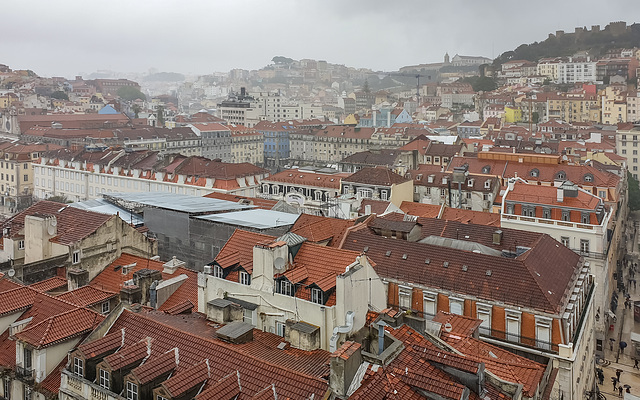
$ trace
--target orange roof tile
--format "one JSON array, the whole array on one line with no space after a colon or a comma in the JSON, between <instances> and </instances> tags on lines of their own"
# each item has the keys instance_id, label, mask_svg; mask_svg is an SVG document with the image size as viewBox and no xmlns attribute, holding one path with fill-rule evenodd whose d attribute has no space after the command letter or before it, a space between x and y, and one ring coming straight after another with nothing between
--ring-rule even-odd
<instances>
[{"instance_id":1,"label":"orange roof tile","mask_svg":"<svg viewBox=\"0 0 640 400\"><path fill-rule=\"evenodd\" d=\"M29 286L34 289L39 291L46 292L67 287L67 279L57 276L29 285Z\"/></svg>"},{"instance_id":2,"label":"orange roof tile","mask_svg":"<svg viewBox=\"0 0 640 400\"><path fill-rule=\"evenodd\" d=\"M119 295L117 293L100 289L94 286L84 286L75 290L67 292L57 296L60 299L64 300L82 307L89 306L106 301Z\"/></svg>"},{"instance_id":3,"label":"orange roof tile","mask_svg":"<svg viewBox=\"0 0 640 400\"><path fill-rule=\"evenodd\" d=\"M142 365L132 370L132 372L142 385L146 384L157 378L158 378L174 370L177 366L178 352L176 347L156 357L151 358L143 363Z\"/></svg>"},{"instance_id":4,"label":"orange roof tile","mask_svg":"<svg viewBox=\"0 0 640 400\"><path fill-rule=\"evenodd\" d=\"M162 383L162 385L166 391L170 394L172 398L177 398L189 390L202 383L207 380L210 376L209 360L207 359L183 370Z\"/></svg>"},{"instance_id":5,"label":"orange roof tile","mask_svg":"<svg viewBox=\"0 0 640 400\"><path fill-rule=\"evenodd\" d=\"M400 206L400 209L407 214L420 217L433 218L438 218L442 206L420 203L405 201L403 201Z\"/></svg>"},{"instance_id":6,"label":"orange roof tile","mask_svg":"<svg viewBox=\"0 0 640 400\"><path fill-rule=\"evenodd\" d=\"M53 316L43 321L32 326L29 326L16 334L17 338L26 342L37 348L43 348L91 331L104 319L104 316L90 310L82 308L78 308L73 310Z\"/></svg>"}]
</instances>

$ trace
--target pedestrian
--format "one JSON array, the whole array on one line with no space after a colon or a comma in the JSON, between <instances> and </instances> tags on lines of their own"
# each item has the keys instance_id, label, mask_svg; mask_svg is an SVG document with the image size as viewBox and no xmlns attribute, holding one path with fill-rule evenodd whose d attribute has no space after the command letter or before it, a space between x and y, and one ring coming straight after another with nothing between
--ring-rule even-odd
<instances>
[{"instance_id":1,"label":"pedestrian","mask_svg":"<svg viewBox=\"0 0 640 400\"><path fill-rule=\"evenodd\" d=\"M632 368L638 369L640 370L639 364L639 360L636 358L634 361L634 367Z\"/></svg>"},{"instance_id":2,"label":"pedestrian","mask_svg":"<svg viewBox=\"0 0 640 400\"><path fill-rule=\"evenodd\" d=\"M616 341L612 338L610 338L610 351L613 351L614 347L614 342Z\"/></svg>"},{"instance_id":3,"label":"pedestrian","mask_svg":"<svg viewBox=\"0 0 640 400\"><path fill-rule=\"evenodd\" d=\"M623 394L623 388L621 384L620 386L618 386L619 397L623 398L621 397L623 397L622 392Z\"/></svg>"},{"instance_id":4,"label":"pedestrian","mask_svg":"<svg viewBox=\"0 0 640 400\"><path fill-rule=\"evenodd\" d=\"M618 379L615 377L611 377L612 382L613 384L613 388L614 392L616 391L617 387Z\"/></svg>"},{"instance_id":5,"label":"pedestrian","mask_svg":"<svg viewBox=\"0 0 640 400\"><path fill-rule=\"evenodd\" d=\"M622 370L621 369L617 369L616 372L616 376L618 383L620 380L620 378Z\"/></svg>"},{"instance_id":6,"label":"pedestrian","mask_svg":"<svg viewBox=\"0 0 640 400\"><path fill-rule=\"evenodd\" d=\"M634 290L635 291L637 283L635 279L633 280Z\"/></svg>"},{"instance_id":7,"label":"pedestrian","mask_svg":"<svg viewBox=\"0 0 640 400\"><path fill-rule=\"evenodd\" d=\"M627 386L625 392L630 394L630 386Z\"/></svg>"},{"instance_id":8,"label":"pedestrian","mask_svg":"<svg viewBox=\"0 0 640 400\"><path fill-rule=\"evenodd\" d=\"M598 376L599 384L602 385L604 381L604 375L602 371L600 369L598 372Z\"/></svg>"}]
</instances>

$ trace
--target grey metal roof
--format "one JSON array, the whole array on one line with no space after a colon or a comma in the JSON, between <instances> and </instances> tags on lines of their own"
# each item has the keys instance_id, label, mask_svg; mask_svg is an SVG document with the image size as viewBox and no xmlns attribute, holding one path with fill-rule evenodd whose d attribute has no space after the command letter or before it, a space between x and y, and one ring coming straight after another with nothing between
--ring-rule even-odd
<instances>
[{"instance_id":1,"label":"grey metal roof","mask_svg":"<svg viewBox=\"0 0 640 400\"><path fill-rule=\"evenodd\" d=\"M244 300L228 297L227 300L231 301L231 302L239 305L244 309L253 310L257 309L258 305Z\"/></svg>"},{"instance_id":2,"label":"grey metal roof","mask_svg":"<svg viewBox=\"0 0 640 400\"><path fill-rule=\"evenodd\" d=\"M218 298L211 300L206 304L216 307L223 308L228 306L232 304L232 302L226 299L222 298Z\"/></svg>"},{"instance_id":3,"label":"grey metal roof","mask_svg":"<svg viewBox=\"0 0 640 400\"><path fill-rule=\"evenodd\" d=\"M69 204L72 207L104 214L113 215L119 214L119 215L123 220L136 226L144 224L143 218L136 214L128 211L115 205L110 203L103 199L94 199L92 200L86 200Z\"/></svg>"},{"instance_id":4,"label":"grey metal roof","mask_svg":"<svg viewBox=\"0 0 640 400\"><path fill-rule=\"evenodd\" d=\"M251 210L230 212L216 214L199 216L195 218L232 225L260 229L266 229L289 225L293 225L299 216L298 214L293 214L270 210L256 209Z\"/></svg>"},{"instance_id":5,"label":"grey metal roof","mask_svg":"<svg viewBox=\"0 0 640 400\"><path fill-rule=\"evenodd\" d=\"M419 240L419 243L422 243L451 248L460 250L473 252L495 256L501 256L502 252L476 242L441 237L432 235Z\"/></svg>"},{"instance_id":6,"label":"grey metal roof","mask_svg":"<svg viewBox=\"0 0 640 400\"><path fill-rule=\"evenodd\" d=\"M308 334L312 333L317 330L319 330L319 327L305 322L304 321L300 321L291 326L291 329L296 330L303 333L308 333Z\"/></svg>"},{"instance_id":7,"label":"grey metal roof","mask_svg":"<svg viewBox=\"0 0 640 400\"><path fill-rule=\"evenodd\" d=\"M242 210L254 208L253 206L241 204L229 201L211 198L161 192L143 192L139 193L109 193L108 196L125 202L134 203L144 206L154 207L190 213L199 213Z\"/></svg>"},{"instance_id":8,"label":"grey metal roof","mask_svg":"<svg viewBox=\"0 0 640 400\"><path fill-rule=\"evenodd\" d=\"M283 235L279 237L276 241L282 241L286 242L288 246L294 246L302 243L307 240L307 238L292 232L288 232Z\"/></svg>"}]
</instances>

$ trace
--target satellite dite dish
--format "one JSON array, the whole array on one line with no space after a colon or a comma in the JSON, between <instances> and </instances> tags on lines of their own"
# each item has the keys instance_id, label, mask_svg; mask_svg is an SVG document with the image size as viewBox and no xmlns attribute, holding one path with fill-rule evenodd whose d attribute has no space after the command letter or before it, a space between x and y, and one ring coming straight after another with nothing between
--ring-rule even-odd
<instances>
[{"instance_id":1,"label":"satellite dite dish","mask_svg":"<svg viewBox=\"0 0 640 400\"><path fill-rule=\"evenodd\" d=\"M450 323L446 323L444 326L445 331L449 333L452 331L452 325Z\"/></svg>"},{"instance_id":2,"label":"satellite dite dish","mask_svg":"<svg viewBox=\"0 0 640 400\"><path fill-rule=\"evenodd\" d=\"M11 276L11 278L15 276L15 271L12 267L7 273L10 278Z\"/></svg>"},{"instance_id":3,"label":"satellite dite dish","mask_svg":"<svg viewBox=\"0 0 640 400\"><path fill-rule=\"evenodd\" d=\"M284 258L280 257L277 257L274 261L274 267L278 270L280 270L284 269L285 265L285 261Z\"/></svg>"}]
</instances>

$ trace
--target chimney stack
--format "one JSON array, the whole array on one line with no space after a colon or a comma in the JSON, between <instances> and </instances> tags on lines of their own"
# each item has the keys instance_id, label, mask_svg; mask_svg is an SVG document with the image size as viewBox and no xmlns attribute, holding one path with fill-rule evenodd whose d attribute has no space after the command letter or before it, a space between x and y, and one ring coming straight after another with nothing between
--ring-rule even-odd
<instances>
[{"instance_id":1,"label":"chimney stack","mask_svg":"<svg viewBox=\"0 0 640 400\"><path fill-rule=\"evenodd\" d=\"M350 341L346 341L338 350L331 354L330 363L330 388L335 395L340 398L346 397L348 390L359 367L362 362L361 344Z\"/></svg>"},{"instance_id":2,"label":"chimney stack","mask_svg":"<svg viewBox=\"0 0 640 400\"><path fill-rule=\"evenodd\" d=\"M559 202L563 202L564 196L564 190L561 186L557 188L557 201Z\"/></svg>"}]
</instances>

